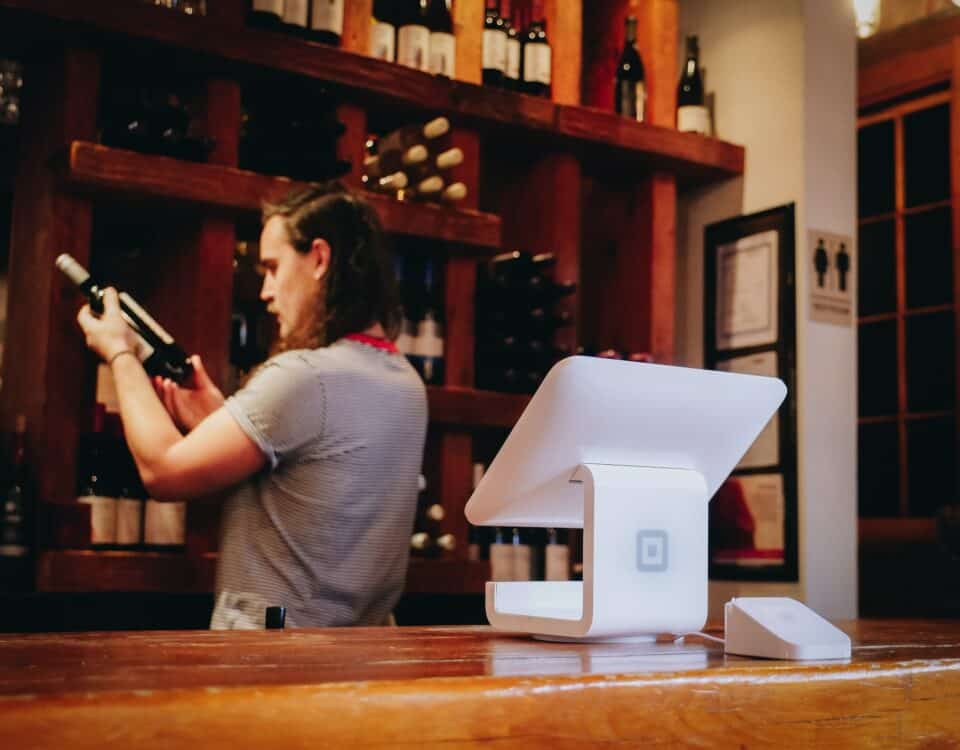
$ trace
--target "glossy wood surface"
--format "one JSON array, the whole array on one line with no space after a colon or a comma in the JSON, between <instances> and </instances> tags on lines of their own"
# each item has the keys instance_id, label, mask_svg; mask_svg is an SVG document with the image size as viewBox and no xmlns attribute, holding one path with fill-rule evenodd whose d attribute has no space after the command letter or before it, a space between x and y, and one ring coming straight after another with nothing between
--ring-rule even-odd
<instances>
[{"instance_id":1,"label":"glossy wood surface","mask_svg":"<svg viewBox=\"0 0 960 750\"><path fill-rule=\"evenodd\" d=\"M159 198L240 212L259 212L264 200L277 199L289 191L304 184L284 177L276 177L214 164L197 163L102 146L84 141L75 141L70 146L65 172L66 181L76 186L95 189L109 194ZM496 249L500 244L500 219L493 215L471 210L419 203L403 203L379 194L365 193L364 197L375 207L387 232L431 238L466 246Z\"/></svg>"},{"instance_id":2,"label":"glossy wood surface","mask_svg":"<svg viewBox=\"0 0 960 750\"><path fill-rule=\"evenodd\" d=\"M862 621L842 624L855 644L850 662L785 662L723 656L722 647L691 638L686 644L560 644L495 633L487 628L365 628L312 631L97 633L0 636L0 747L101 748L107 737L114 746L146 748L345 747L591 747L673 745L731 747L955 747L960 730L960 622Z\"/></svg>"},{"instance_id":3,"label":"glossy wood surface","mask_svg":"<svg viewBox=\"0 0 960 750\"><path fill-rule=\"evenodd\" d=\"M0 0L0 23L25 23L33 33L69 33L77 23L81 28L167 46L199 56L201 69L254 66L314 77L342 87L347 98L364 104L450 114L473 126L527 130L564 140L604 146L617 158L633 154L701 182L742 174L744 149L740 146L663 127L626 121L610 112L567 106L576 101L572 71L561 77L562 103L438 77L348 51L295 39L289 35L244 28L222 28L210 19L192 17L134 3L74 2L70 0ZM571 53L554 64L565 72L572 62Z\"/></svg>"}]
</instances>

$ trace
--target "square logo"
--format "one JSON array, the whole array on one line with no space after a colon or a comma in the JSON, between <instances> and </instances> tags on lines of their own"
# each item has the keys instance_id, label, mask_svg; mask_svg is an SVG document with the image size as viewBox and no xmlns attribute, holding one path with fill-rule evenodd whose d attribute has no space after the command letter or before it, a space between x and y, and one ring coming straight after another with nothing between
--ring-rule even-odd
<instances>
[{"instance_id":1,"label":"square logo","mask_svg":"<svg viewBox=\"0 0 960 750\"><path fill-rule=\"evenodd\" d=\"M662 530L640 530L637 534L637 569L642 572L662 572L668 569L668 544L667 533Z\"/></svg>"}]
</instances>

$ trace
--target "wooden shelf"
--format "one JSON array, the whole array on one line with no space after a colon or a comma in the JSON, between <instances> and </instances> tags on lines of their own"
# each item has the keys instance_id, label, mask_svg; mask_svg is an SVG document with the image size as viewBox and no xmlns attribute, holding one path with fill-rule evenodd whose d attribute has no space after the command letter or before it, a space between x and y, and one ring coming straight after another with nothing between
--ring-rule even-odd
<instances>
[{"instance_id":1,"label":"wooden shelf","mask_svg":"<svg viewBox=\"0 0 960 750\"><path fill-rule=\"evenodd\" d=\"M37 568L37 589L42 592L122 592L131 591L161 593L204 593L213 591L217 554L209 553L196 558L185 553L114 550L48 550L41 553ZM489 563L454 560L426 560L413 558L410 563L406 591L412 593L454 594L464 593L482 593L490 574Z\"/></svg>"},{"instance_id":2,"label":"wooden shelf","mask_svg":"<svg viewBox=\"0 0 960 750\"><path fill-rule=\"evenodd\" d=\"M504 393L466 388L427 386L430 423L476 427L494 427L513 428L531 398L529 395Z\"/></svg>"},{"instance_id":3,"label":"wooden shelf","mask_svg":"<svg viewBox=\"0 0 960 750\"><path fill-rule=\"evenodd\" d=\"M291 189L306 183L218 165L192 162L109 147L83 141L74 141L70 145L64 169L66 181L71 185L116 195L150 197L197 204L230 211L259 213L264 199L277 199ZM498 216L476 211L419 203L403 203L387 196L367 192L363 195L377 211L386 230L394 234L417 236L496 251L501 245L501 222Z\"/></svg>"},{"instance_id":4,"label":"wooden shelf","mask_svg":"<svg viewBox=\"0 0 960 750\"><path fill-rule=\"evenodd\" d=\"M450 560L428 560L412 558L410 562L405 592L419 594L482 594L485 590L485 583L490 580L490 564L486 561Z\"/></svg>"},{"instance_id":5,"label":"wooden shelf","mask_svg":"<svg viewBox=\"0 0 960 750\"><path fill-rule=\"evenodd\" d=\"M167 593L200 593L213 591L216 554L205 554L199 557L174 552L75 550L48 550L40 553L37 568L37 590L45 592L116 592L133 591Z\"/></svg>"},{"instance_id":6,"label":"wooden shelf","mask_svg":"<svg viewBox=\"0 0 960 750\"><path fill-rule=\"evenodd\" d=\"M884 546L910 544L936 544L938 540L936 520L932 518L860 518L858 522L859 538L861 546Z\"/></svg>"},{"instance_id":7,"label":"wooden shelf","mask_svg":"<svg viewBox=\"0 0 960 750\"><path fill-rule=\"evenodd\" d=\"M329 46L308 42L285 34L240 27L228 27L209 19L189 16L131 2L107 9L105 4L78 3L73 0L0 0L0 18L21 22L28 33L76 31L75 23L86 30L153 42L202 56L205 66L222 68L224 63L243 68L270 69L308 76L340 87L345 97L363 103L372 102L418 112L445 113L482 127L528 131L539 138L546 135L585 146L600 146L615 159L638 158L654 167L675 173L687 183L703 183L744 173L744 148L720 140L635 122L601 110L558 104L542 99L438 77Z\"/></svg>"}]
</instances>

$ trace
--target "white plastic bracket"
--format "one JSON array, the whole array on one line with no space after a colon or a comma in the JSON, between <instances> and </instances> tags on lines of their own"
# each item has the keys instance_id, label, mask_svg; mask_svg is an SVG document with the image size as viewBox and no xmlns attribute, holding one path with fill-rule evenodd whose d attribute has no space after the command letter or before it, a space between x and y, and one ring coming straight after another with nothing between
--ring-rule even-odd
<instances>
[{"instance_id":1,"label":"white plastic bracket","mask_svg":"<svg viewBox=\"0 0 960 750\"><path fill-rule=\"evenodd\" d=\"M707 553L708 499L705 480L700 473L687 469L589 464L580 464L569 481L583 483L584 513L583 582L487 582L486 587L486 614L494 628L558 639L594 640L699 631L707 619Z\"/></svg>"}]
</instances>

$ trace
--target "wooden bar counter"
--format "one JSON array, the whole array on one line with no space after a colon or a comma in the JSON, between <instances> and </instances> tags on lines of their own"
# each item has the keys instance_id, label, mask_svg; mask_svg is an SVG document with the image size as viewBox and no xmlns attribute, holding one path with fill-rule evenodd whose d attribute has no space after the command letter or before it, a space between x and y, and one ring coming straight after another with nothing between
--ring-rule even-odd
<instances>
[{"instance_id":1,"label":"wooden bar counter","mask_svg":"<svg viewBox=\"0 0 960 750\"><path fill-rule=\"evenodd\" d=\"M500 634L483 627L383 628L241 632L131 632L0 636L0 748L205 748L536 747L562 748L685 745L721 747L960 747L960 622L912 621L863 621L841 624L854 640L853 659L843 663L804 663L724 657L721 646L691 637L685 644L556 644Z\"/></svg>"}]
</instances>

